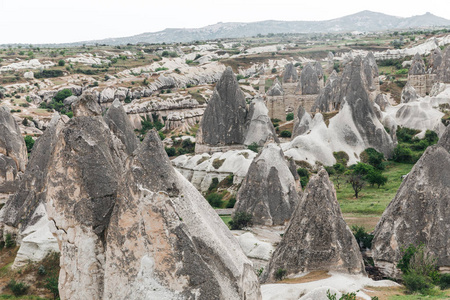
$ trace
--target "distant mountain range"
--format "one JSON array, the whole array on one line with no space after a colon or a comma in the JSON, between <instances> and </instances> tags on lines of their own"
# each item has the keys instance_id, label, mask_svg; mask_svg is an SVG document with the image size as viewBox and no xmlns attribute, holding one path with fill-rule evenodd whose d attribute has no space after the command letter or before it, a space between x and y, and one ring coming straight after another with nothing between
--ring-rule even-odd
<instances>
[{"instance_id":1,"label":"distant mountain range","mask_svg":"<svg viewBox=\"0 0 450 300\"><path fill-rule=\"evenodd\" d=\"M358 13L331 20L319 21L277 21L271 20L247 23L232 22L224 23L219 23L200 28L170 28L157 32L150 32L128 37L112 38L67 44L63 46L100 43L99 44L117 45L143 43L152 43L191 42L197 40L210 40L222 38L234 38L254 36L258 34L265 35L271 33L332 33L357 31L362 32L369 32L399 29L441 27L450 26L450 20L445 19L434 15L428 12L423 15L414 16L406 18L398 17L365 10Z\"/></svg>"}]
</instances>

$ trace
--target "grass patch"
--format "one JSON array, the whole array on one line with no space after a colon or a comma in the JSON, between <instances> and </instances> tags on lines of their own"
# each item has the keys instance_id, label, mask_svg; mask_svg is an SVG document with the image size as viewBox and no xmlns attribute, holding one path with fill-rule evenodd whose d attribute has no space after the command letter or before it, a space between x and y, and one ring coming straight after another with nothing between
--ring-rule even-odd
<instances>
[{"instance_id":1,"label":"grass patch","mask_svg":"<svg viewBox=\"0 0 450 300\"><path fill-rule=\"evenodd\" d=\"M407 164L392 162L390 161L382 175L388 177L387 183L383 186L379 188L366 185L361 191L358 199L354 198L354 192L350 184L344 182L340 184L340 189L336 189L338 202L340 203L341 209L344 214L350 214L353 219L361 217L364 218L368 215L375 216L381 216L387 206L396 194L402 182L401 176L410 172L414 164ZM355 221L353 224L365 225ZM372 228L372 224L368 224L367 228ZM336 180L334 176L330 177L334 181Z\"/></svg>"},{"instance_id":2,"label":"grass patch","mask_svg":"<svg viewBox=\"0 0 450 300\"><path fill-rule=\"evenodd\" d=\"M223 215L223 216L221 215L220 217L224 223L228 226L229 226L229 223L232 219L232 217L228 215Z\"/></svg>"}]
</instances>

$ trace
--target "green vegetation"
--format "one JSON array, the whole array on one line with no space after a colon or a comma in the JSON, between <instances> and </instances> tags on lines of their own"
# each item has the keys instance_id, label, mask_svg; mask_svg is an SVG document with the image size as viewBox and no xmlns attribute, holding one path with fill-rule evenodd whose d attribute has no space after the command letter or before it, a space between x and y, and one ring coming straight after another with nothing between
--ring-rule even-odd
<instances>
[{"instance_id":1,"label":"green vegetation","mask_svg":"<svg viewBox=\"0 0 450 300\"><path fill-rule=\"evenodd\" d=\"M22 282L17 282L13 279L11 279L7 286L15 296L19 296L24 295L26 294L30 286Z\"/></svg>"},{"instance_id":2,"label":"green vegetation","mask_svg":"<svg viewBox=\"0 0 450 300\"><path fill-rule=\"evenodd\" d=\"M399 127L396 132L398 141L398 145L394 150L394 155L393 160L398 162L409 163L414 163L418 161L428 146L432 145L437 143L438 139L437 134L433 131L427 130L423 139L420 139L413 136L421 132L417 130L404 127Z\"/></svg>"},{"instance_id":3,"label":"green vegetation","mask_svg":"<svg viewBox=\"0 0 450 300\"><path fill-rule=\"evenodd\" d=\"M365 227L355 225L351 227L351 229L357 242L361 249L367 248L370 249L372 244L372 241L374 236L366 231Z\"/></svg>"},{"instance_id":4,"label":"green vegetation","mask_svg":"<svg viewBox=\"0 0 450 300\"><path fill-rule=\"evenodd\" d=\"M288 113L286 116L286 121L289 121L294 120L294 113Z\"/></svg>"},{"instance_id":5,"label":"green vegetation","mask_svg":"<svg viewBox=\"0 0 450 300\"><path fill-rule=\"evenodd\" d=\"M248 146L248 149L252 151L257 153L259 152L259 148L260 148L256 142L254 142Z\"/></svg>"},{"instance_id":6,"label":"green vegetation","mask_svg":"<svg viewBox=\"0 0 450 300\"><path fill-rule=\"evenodd\" d=\"M28 153L30 153L33 147L35 142L34 140L30 135L26 135L24 138ZM23 119L26 120L28 119Z\"/></svg>"},{"instance_id":7,"label":"green vegetation","mask_svg":"<svg viewBox=\"0 0 450 300\"><path fill-rule=\"evenodd\" d=\"M286 275L287 274L287 270L280 268L275 272L275 278L277 281L281 281Z\"/></svg>"},{"instance_id":8,"label":"green vegetation","mask_svg":"<svg viewBox=\"0 0 450 300\"><path fill-rule=\"evenodd\" d=\"M61 113L61 114L65 114L72 118L73 114L71 111L71 107L69 106L66 107L63 102L67 98L73 95L71 90L69 89L64 89L60 91L55 95L50 103L43 102L40 104L40 108L45 109L52 109L57 111Z\"/></svg>"},{"instance_id":9,"label":"green vegetation","mask_svg":"<svg viewBox=\"0 0 450 300\"><path fill-rule=\"evenodd\" d=\"M300 180L300 181L302 188L305 188L309 181L310 174L309 173L308 169L304 168L298 168L297 171L298 176L299 174Z\"/></svg>"},{"instance_id":10,"label":"green vegetation","mask_svg":"<svg viewBox=\"0 0 450 300\"><path fill-rule=\"evenodd\" d=\"M240 230L246 227L248 227L252 226L252 218L253 218L251 214L244 212L237 212L233 217L231 221L229 221L230 228L233 230Z\"/></svg>"},{"instance_id":11,"label":"green vegetation","mask_svg":"<svg viewBox=\"0 0 450 300\"><path fill-rule=\"evenodd\" d=\"M283 130L280 134L281 137L285 137L287 138L291 137L292 134L291 131L287 130Z\"/></svg>"}]
</instances>

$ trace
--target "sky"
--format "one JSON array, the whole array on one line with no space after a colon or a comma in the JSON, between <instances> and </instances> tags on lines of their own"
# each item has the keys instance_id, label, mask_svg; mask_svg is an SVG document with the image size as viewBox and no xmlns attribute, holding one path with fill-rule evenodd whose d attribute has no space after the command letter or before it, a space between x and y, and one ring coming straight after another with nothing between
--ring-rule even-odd
<instances>
[{"instance_id":1,"label":"sky","mask_svg":"<svg viewBox=\"0 0 450 300\"><path fill-rule=\"evenodd\" d=\"M308 1L298 0L228 0L224 1L202 0L69 0L0 0L0 44L17 43L29 44L44 43L64 43L134 35L146 32L154 32L169 28L195 28L222 22L250 22L268 20L298 21L303 20L326 20L340 17L364 10L369 10L402 17L424 14L428 11L438 16L450 19L450 0L431 0L416 6L410 1L378 0L374 1L352 0L312 0Z\"/></svg>"}]
</instances>

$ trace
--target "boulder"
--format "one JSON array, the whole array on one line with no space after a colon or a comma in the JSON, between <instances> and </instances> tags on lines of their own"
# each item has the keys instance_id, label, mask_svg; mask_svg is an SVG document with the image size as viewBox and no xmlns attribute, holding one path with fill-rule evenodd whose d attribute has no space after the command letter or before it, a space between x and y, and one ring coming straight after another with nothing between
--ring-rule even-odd
<instances>
[{"instance_id":1,"label":"boulder","mask_svg":"<svg viewBox=\"0 0 450 300\"><path fill-rule=\"evenodd\" d=\"M24 76L25 79L34 79L34 73L31 71L27 72L25 72L23 76Z\"/></svg>"},{"instance_id":2,"label":"boulder","mask_svg":"<svg viewBox=\"0 0 450 300\"><path fill-rule=\"evenodd\" d=\"M414 87L408 81L404 88L402 90L401 99L401 103L408 103L414 101L416 101L419 97Z\"/></svg>"},{"instance_id":3,"label":"boulder","mask_svg":"<svg viewBox=\"0 0 450 300\"><path fill-rule=\"evenodd\" d=\"M402 183L396 195L384 212L375 229L372 250L375 265L380 268L385 275L391 277L400 277L400 271L396 267L403 255L401 249L413 245L424 244L428 253L434 257L439 268L446 271L450 270L450 238L450 208L448 204L450 200L450 175L449 171L450 167L450 127L447 128L437 145L430 146L415 165Z\"/></svg>"},{"instance_id":4,"label":"boulder","mask_svg":"<svg viewBox=\"0 0 450 300\"><path fill-rule=\"evenodd\" d=\"M298 80L298 76L297 71L293 63L289 63L285 65L285 70L283 74L283 83L296 83Z\"/></svg>"},{"instance_id":5,"label":"boulder","mask_svg":"<svg viewBox=\"0 0 450 300\"><path fill-rule=\"evenodd\" d=\"M119 138L125 147L125 152L130 156L138 147L139 141L134 132L134 129L121 103L117 98L114 101L105 114L104 119L106 123L109 127L112 132Z\"/></svg>"},{"instance_id":6,"label":"boulder","mask_svg":"<svg viewBox=\"0 0 450 300\"><path fill-rule=\"evenodd\" d=\"M216 86L213 94L204 113L200 126L201 130L199 142L205 144L213 146L239 144L243 144L245 137L247 116L248 112L244 95L238 84L236 77L229 66L224 72Z\"/></svg>"},{"instance_id":7,"label":"boulder","mask_svg":"<svg viewBox=\"0 0 450 300\"><path fill-rule=\"evenodd\" d=\"M286 277L293 277L301 273L318 270L334 271L353 274L365 274L365 268L359 247L351 231L343 218L336 196L336 192L325 170L321 169L317 174L311 178L284 234L268 266L263 274L262 282L275 282L275 273L280 269L286 270Z\"/></svg>"},{"instance_id":8,"label":"boulder","mask_svg":"<svg viewBox=\"0 0 450 300\"><path fill-rule=\"evenodd\" d=\"M416 53L414 57L408 74L411 75L424 75L426 71L426 68L423 60L419 53Z\"/></svg>"},{"instance_id":9,"label":"boulder","mask_svg":"<svg viewBox=\"0 0 450 300\"><path fill-rule=\"evenodd\" d=\"M255 142L259 146L263 146L269 142L274 142L279 143L279 140L272 123L268 115L268 110L264 103L263 99L258 97L251 103L248 115L249 117L249 123L246 127L248 128L245 136L244 145L250 145Z\"/></svg>"},{"instance_id":10,"label":"boulder","mask_svg":"<svg viewBox=\"0 0 450 300\"><path fill-rule=\"evenodd\" d=\"M280 147L275 144L268 144L254 160L252 163L237 195L237 201L235 207L235 213L242 212L246 212L252 215L254 224L269 225L284 225L290 218L299 200L298 190L300 190L298 181L296 181L289 168L289 166Z\"/></svg>"}]
</instances>

